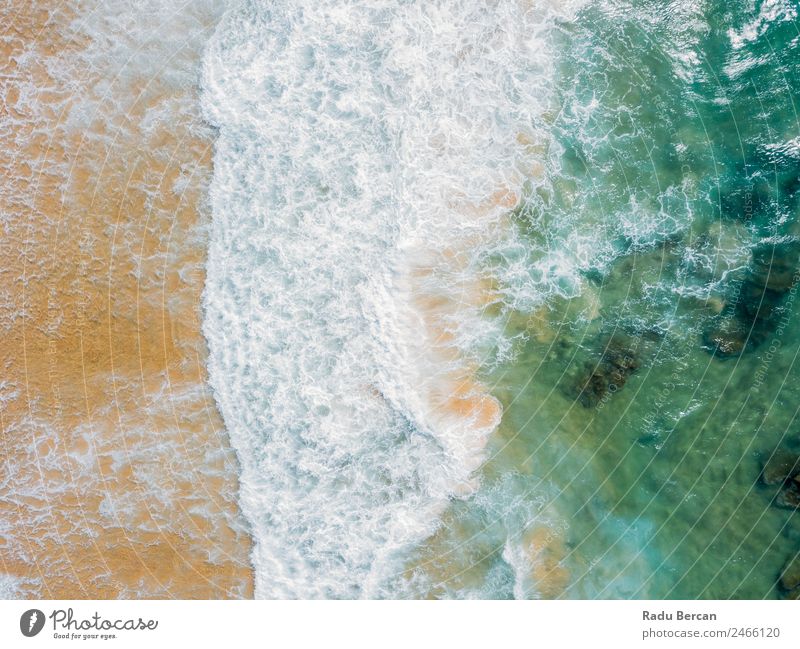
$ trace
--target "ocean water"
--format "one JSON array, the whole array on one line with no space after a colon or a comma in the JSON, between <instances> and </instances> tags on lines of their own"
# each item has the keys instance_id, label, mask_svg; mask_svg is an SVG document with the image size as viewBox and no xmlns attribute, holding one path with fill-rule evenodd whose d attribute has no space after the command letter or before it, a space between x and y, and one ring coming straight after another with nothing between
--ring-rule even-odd
<instances>
[{"instance_id":1,"label":"ocean water","mask_svg":"<svg viewBox=\"0 0 800 649\"><path fill-rule=\"evenodd\" d=\"M775 503L779 488L759 484L762 463L780 446L798 451L797 308L793 278L799 267L800 126L795 101L800 82L798 3L785 0L592 2L443 0L394 2L245 0L230 7L205 49L202 78L204 118L217 130L209 198L212 218L203 306L210 381L240 466L240 506L251 527L257 597L395 597L766 598L780 596L776 581L785 562L800 550L798 513Z\"/></svg>"}]
</instances>

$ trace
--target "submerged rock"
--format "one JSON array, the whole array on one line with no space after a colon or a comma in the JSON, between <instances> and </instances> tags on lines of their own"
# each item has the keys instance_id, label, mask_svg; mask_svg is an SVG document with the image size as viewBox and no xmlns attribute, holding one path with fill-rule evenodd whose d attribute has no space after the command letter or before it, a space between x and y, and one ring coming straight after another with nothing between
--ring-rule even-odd
<instances>
[{"instance_id":1,"label":"submerged rock","mask_svg":"<svg viewBox=\"0 0 800 649\"><path fill-rule=\"evenodd\" d=\"M779 507L790 509L800 509L800 455L780 446L764 461L761 476L761 483L770 486L780 486L774 498L774 504Z\"/></svg>"},{"instance_id":2,"label":"submerged rock","mask_svg":"<svg viewBox=\"0 0 800 649\"><path fill-rule=\"evenodd\" d=\"M800 265L800 241L794 240L776 243L762 243L755 247L753 251L750 278L753 283L763 290L769 290L781 295L789 291L797 281L798 266Z\"/></svg>"},{"instance_id":3,"label":"submerged rock","mask_svg":"<svg viewBox=\"0 0 800 649\"><path fill-rule=\"evenodd\" d=\"M769 182L759 172L746 177L746 182L742 185L739 181L735 185L724 188L721 198L721 216L726 219L730 219L746 223L751 221L756 214L767 210L771 210L774 205L774 192ZM738 181L744 173L743 169L734 174Z\"/></svg>"},{"instance_id":4,"label":"submerged rock","mask_svg":"<svg viewBox=\"0 0 800 649\"><path fill-rule=\"evenodd\" d=\"M797 282L800 271L800 241L794 239L780 242L763 242L754 247L747 275L732 287L731 296L722 313L715 315L703 333L703 345L717 356L725 358L737 356L762 344L778 327L785 314L784 299Z\"/></svg>"},{"instance_id":5,"label":"submerged rock","mask_svg":"<svg viewBox=\"0 0 800 649\"><path fill-rule=\"evenodd\" d=\"M788 560L782 570L779 580L780 588L792 599L797 599L800 594L800 555L796 555Z\"/></svg>"},{"instance_id":6,"label":"submerged rock","mask_svg":"<svg viewBox=\"0 0 800 649\"><path fill-rule=\"evenodd\" d=\"M780 507L788 509L800 509L800 490L796 483L792 482L778 493L775 499L775 504Z\"/></svg>"},{"instance_id":7,"label":"submerged rock","mask_svg":"<svg viewBox=\"0 0 800 649\"><path fill-rule=\"evenodd\" d=\"M595 407L623 387L632 374L638 370L641 364L640 340L623 333L616 333L608 337L597 360L587 362L572 384L566 390L568 395L574 397L586 408Z\"/></svg>"},{"instance_id":8,"label":"submerged rock","mask_svg":"<svg viewBox=\"0 0 800 649\"><path fill-rule=\"evenodd\" d=\"M786 483L796 478L800 478L800 456L785 449L781 448L776 450L765 462L763 466L762 477L763 483L767 485L776 485Z\"/></svg>"},{"instance_id":9,"label":"submerged rock","mask_svg":"<svg viewBox=\"0 0 800 649\"><path fill-rule=\"evenodd\" d=\"M703 333L703 345L712 351L715 355L723 357L731 357L740 355L745 349L748 343L750 330L739 318L732 314L722 313L712 319L711 324Z\"/></svg>"}]
</instances>

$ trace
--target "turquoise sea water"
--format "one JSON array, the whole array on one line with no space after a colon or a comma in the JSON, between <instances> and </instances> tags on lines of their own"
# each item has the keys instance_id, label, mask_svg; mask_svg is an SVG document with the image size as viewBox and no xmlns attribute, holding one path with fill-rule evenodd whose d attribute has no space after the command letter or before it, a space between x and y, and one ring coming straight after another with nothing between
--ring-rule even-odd
<instances>
[{"instance_id":1,"label":"turquoise sea water","mask_svg":"<svg viewBox=\"0 0 800 649\"><path fill-rule=\"evenodd\" d=\"M778 448L800 451L797 303L793 276L799 268L800 100L800 4L788 0L544 3L533 11L526 2L320 3L312 9L250 0L224 21L205 57L205 110L219 131L212 193L214 220L205 301L212 384L242 466L242 507L255 532L256 595L284 597L773 598L782 566L800 550L800 514L773 501L786 490L759 482L763 463ZM482 386L501 403L502 419L490 436L467 419L446 419L429 396L468 372L474 366ZM499 187L518 198L512 213L478 209ZM491 286L488 300L474 300L474 277ZM438 318L405 319L423 301ZM432 321L448 334L426 348Z\"/></svg>"},{"instance_id":2,"label":"turquoise sea water","mask_svg":"<svg viewBox=\"0 0 800 649\"><path fill-rule=\"evenodd\" d=\"M798 268L798 226L800 43L796 3L762 2L681 3L641 2L587 6L576 21L555 32L560 53L557 84L562 107L551 125L556 136L549 153L547 181L531 187L529 200L516 217L542 255L581 228L595 237L593 252L581 269L599 308L593 312L584 293L572 299L550 300L545 318L551 330L542 331L542 320L507 309L509 332L521 337L514 359L491 372L493 390L506 407L481 489L471 500L454 505L450 516L458 522L442 541L423 550L424 562L446 548L454 562L465 567L444 591L453 596L468 581L481 596L538 595L535 581L518 591L503 548L538 517L563 531L562 565L571 573L562 597L707 598L769 598L777 596L776 580L786 560L800 552L800 516L771 503L778 488L759 484L762 462L782 444L796 450L800 442L797 301L791 291L776 300L786 326L779 327L758 317L735 316L750 343L733 354L714 353L708 330L742 300L770 301L761 290L742 298L742 282L764 285L764 273L753 279L753 249L768 252L769 266ZM622 386L585 406L576 397L575 384L602 365L603 351L622 346L638 366ZM503 255L489 263L511 264Z\"/></svg>"}]
</instances>

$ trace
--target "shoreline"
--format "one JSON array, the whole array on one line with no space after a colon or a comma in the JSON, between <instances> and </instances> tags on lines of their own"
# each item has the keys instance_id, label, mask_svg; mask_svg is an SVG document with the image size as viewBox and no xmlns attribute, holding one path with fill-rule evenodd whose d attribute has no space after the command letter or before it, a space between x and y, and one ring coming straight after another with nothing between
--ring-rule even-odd
<instances>
[{"instance_id":1,"label":"shoreline","mask_svg":"<svg viewBox=\"0 0 800 649\"><path fill-rule=\"evenodd\" d=\"M210 220L204 197L210 172L211 132L199 116L198 86L181 84L199 70L203 43L217 18L209 8L198 7L199 16L162 16L163 21L182 20L186 41L150 60L142 43L155 16L131 16L144 34L109 33L117 49L100 69L92 67L94 13L76 17L59 10L19 12L12 23L17 36L4 45L8 103L3 107L14 129L2 135L7 156L2 171L9 191L0 196L4 211L10 214L3 243L9 264L0 281L6 304L2 321L7 333L6 371L1 394L7 503L0 507L7 522L0 551L1 569L15 596L61 598L154 597L252 597L253 586L248 530L237 507L237 466L207 382L207 346L201 331L200 295L205 280L205 232ZM159 122L148 122L148 116L161 113ZM39 92L26 97L30 85Z\"/></svg>"}]
</instances>

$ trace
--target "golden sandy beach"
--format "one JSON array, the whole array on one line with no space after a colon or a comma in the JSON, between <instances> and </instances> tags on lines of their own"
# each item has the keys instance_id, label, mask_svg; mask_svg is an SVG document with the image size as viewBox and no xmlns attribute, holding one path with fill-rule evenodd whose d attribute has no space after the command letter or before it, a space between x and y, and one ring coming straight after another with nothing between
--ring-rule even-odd
<instances>
[{"instance_id":1,"label":"golden sandy beach","mask_svg":"<svg viewBox=\"0 0 800 649\"><path fill-rule=\"evenodd\" d=\"M196 80L203 46L219 17L202 3L174 7L175 14L155 15L145 4L66 8L56 3L3 1L1 156L0 212L2 219L0 286L2 462L0 475L0 596L63 598L162 597L186 598L251 597L250 538L236 505L236 463L206 381L201 316L206 230L211 216L203 203L210 172L213 134L199 115ZM101 42L93 30L99 24L109 40ZM146 40L158 25L162 38ZM162 34L181 34L172 42Z\"/></svg>"}]
</instances>

